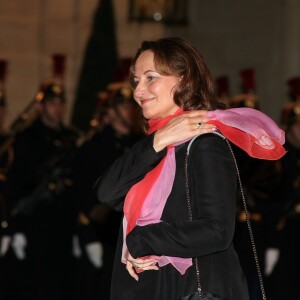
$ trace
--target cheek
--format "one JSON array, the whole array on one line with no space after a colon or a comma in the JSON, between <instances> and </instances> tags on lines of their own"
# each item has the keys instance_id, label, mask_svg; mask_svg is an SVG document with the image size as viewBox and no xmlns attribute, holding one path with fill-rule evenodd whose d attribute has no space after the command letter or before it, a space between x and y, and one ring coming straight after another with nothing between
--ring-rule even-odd
<instances>
[{"instance_id":1,"label":"cheek","mask_svg":"<svg viewBox=\"0 0 300 300\"><path fill-rule=\"evenodd\" d=\"M63 113L63 109L59 108L58 109L54 109L53 112L54 114L58 115L62 115Z\"/></svg>"},{"instance_id":2,"label":"cheek","mask_svg":"<svg viewBox=\"0 0 300 300\"><path fill-rule=\"evenodd\" d=\"M163 82L165 83L160 82L156 84L156 82L151 85L149 85L148 90L150 93L155 95L159 97L168 98L173 100L174 93L176 89L177 82L172 81L170 82Z\"/></svg>"},{"instance_id":3,"label":"cheek","mask_svg":"<svg viewBox=\"0 0 300 300\"><path fill-rule=\"evenodd\" d=\"M174 85L170 85L166 87L163 92L164 93L164 97L168 98L168 99L173 101L174 93L175 90Z\"/></svg>"},{"instance_id":4,"label":"cheek","mask_svg":"<svg viewBox=\"0 0 300 300\"><path fill-rule=\"evenodd\" d=\"M140 107L140 104L138 100L138 98L135 93L135 92L134 90L133 95L134 100Z\"/></svg>"},{"instance_id":5,"label":"cheek","mask_svg":"<svg viewBox=\"0 0 300 300\"><path fill-rule=\"evenodd\" d=\"M152 94L160 96L158 95L165 95L165 87L163 85L154 83L148 87L148 91Z\"/></svg>"}]
</instances>

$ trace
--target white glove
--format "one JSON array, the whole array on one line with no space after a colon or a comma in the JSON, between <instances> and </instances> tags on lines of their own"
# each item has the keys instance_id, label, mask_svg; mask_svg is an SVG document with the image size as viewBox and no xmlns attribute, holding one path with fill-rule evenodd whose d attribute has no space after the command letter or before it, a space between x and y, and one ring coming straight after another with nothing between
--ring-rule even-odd
<instances>
[{"instance_id":1,"label":"white glove","mask_svg":"<svg viewBox=\"0 0 300 300\"><path fill-rule=\"evenodd\" d=\"M280 250L276 248L269 248L266 250L265 257L265 275L268 276L271 274L274 268L278 261L280 254Z\"/></svg>"},{"instance_id":2,"label":"white glove","mask_svg":"<svg viewBox=\"0 0 300 300\"><path fill-rule=\"evenodd\" d=\"M86 244L85 247L86 252L89 260L96 268L101 268L103 265L103 247L101 243L99 242L91 242L93 243Z\"/></svg>"},{"instance_id":3,"label":"white glove","mask_svg":"<svg viewBox=\"0 0 300 300\"><path fill-rule=\"evenodd\" d=\"M12 242L12 248L16 256L19 260L24 260L26 257L25 249L27 245L27 241L26 237L24 233L17 233L13 235Z\"/></svg>"},{"instance_id":4,"label":"white glove","mask_svg":"<svg viewBox=\"0 0 300 300\"><path fill-rule=\"evenodd\" d=\"M7 252L11 243L12 238L10 237L12 236L4 235L1 239L0 256L4 257Z\"/></svg>"},{"instance_id":5,"label":"white glove","mask_svg":"<svg viewBox=\"0 0 300 300\"><path fill-rule=\"evenodd\" d=\"M79 258L82 256L82 252L79 241L79 237L77 235L73 235L72 240L72 253L74 257Z\"/></svg>"}]
</instances>

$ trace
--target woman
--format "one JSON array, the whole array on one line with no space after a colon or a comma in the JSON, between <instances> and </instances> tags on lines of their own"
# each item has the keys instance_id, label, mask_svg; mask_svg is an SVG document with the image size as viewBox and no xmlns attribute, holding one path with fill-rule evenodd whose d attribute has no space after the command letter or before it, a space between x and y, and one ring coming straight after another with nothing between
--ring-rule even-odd
<instances>
[{"instance_id":1,"label":"woman","mask_svg":"<svg viewBox=\"0 0 300 300\"><path fill-rule=\"evenodd\" d=\"M143 42L134 59L131 70L131 77L134 88L134 99L141 107L143 115L148 122L148 136L134 146L132 150L117 160L102 178L98 180L95 187L99 200L118 209L124 208L125 216L117 247L111 293L111 299L126 299L177 300L194 293L197 289L197 279L195 265L191 263L190 258L198 257L202 290L220 298L215 299L248 300L247 284L232 244L235 220L235 198L237 187L236 171L232 155L225 140L213 132L217 130L214 125L206 123L210 120L206 111L216 109L218 105L212 87L212 79L202 57L196 49L184 40L177 38L167 38L155 41ZM188 141L198 135L191 148L189 164L189 176L193 221L189 220L184 171L184 163ZM172 167L172 154L175 158L176 172L173 178L169 179ZM157 199L165 202L162 209Z\"/></svg>"}]
</instances>

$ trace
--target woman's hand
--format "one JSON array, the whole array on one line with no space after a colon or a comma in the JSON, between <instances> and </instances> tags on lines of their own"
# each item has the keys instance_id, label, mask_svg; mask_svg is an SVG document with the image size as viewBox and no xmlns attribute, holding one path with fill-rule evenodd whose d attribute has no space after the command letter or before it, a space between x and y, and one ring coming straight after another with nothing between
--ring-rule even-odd
<instances>
[{"instance_id":1,"label":"woman's hand","mask_svg":"<svg viewBox=\"0 0 300 300\"><path fill-rule=\"evenodd\" d=\"M207 124L205 123L212 118L206 117L207 111L201 110L193 111L181 115L173 119L162 128L155 133L153 146L156 152L160 151L169 145L178 143L194 137L201 134L208 133L215 131L216 127L212 124Z\"/></svg>"},{"instance_id":2,"label":"woman's hand","mask_svg":"<svg viewBox=\"0 0 300 300\"><path fill-rule=\"evenodd\" d=\"M129 252L127 252L126 259L126 268L130 275L131 276L132 276L137 282L139 278L137 274L140 271L153 270L157 270L160 268L156 265L157 263L157 259L153 258L139 258L135 259L131 256Z\"/></svg>"}]
</instances>

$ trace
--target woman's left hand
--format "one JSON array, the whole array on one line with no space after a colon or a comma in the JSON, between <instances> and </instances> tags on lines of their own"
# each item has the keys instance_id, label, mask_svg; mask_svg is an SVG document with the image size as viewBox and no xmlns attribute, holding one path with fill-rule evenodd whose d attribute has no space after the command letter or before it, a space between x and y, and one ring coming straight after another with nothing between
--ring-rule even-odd
<instances>
[{"instance_id":1,"label":"woman's left hand","mask_svg":"<svg viewBox=\"0 0 300 300\"><path fill-rule=\"evenodd\" d=\"M157 270L160 268L156 265L157 263L157 259L153 258L138 258L136 259L131 256L129 252L127 252L126 259L126 268L129 273L134 279L138 281L139 278L137 274L140 271L153 270Z\"/></svg>"},{"instance_id":2,"label":"woman's left hand","mask_svg":"<svg viewBox=\"0 0 300 300\"><path fill-rule=\"evenodd\" d=\"M192 138L198 135L212 132L217 130L216 126L212 124L207 123L211 118L207 116L208 111L200 110L193 110L195 111L190 111L176 117L171 120L162 128L156 131L154 137L153 143L153 147L156 152L160 151L166 147Z\"/></svg>"}]
</instances>

